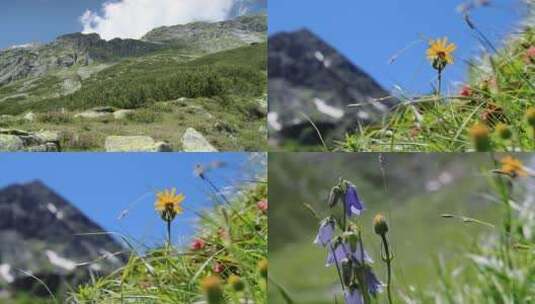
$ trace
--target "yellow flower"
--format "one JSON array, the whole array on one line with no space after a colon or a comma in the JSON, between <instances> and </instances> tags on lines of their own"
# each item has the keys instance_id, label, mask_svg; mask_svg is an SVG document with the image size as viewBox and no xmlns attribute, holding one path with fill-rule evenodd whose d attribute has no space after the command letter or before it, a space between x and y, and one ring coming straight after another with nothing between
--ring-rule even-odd
<instances>
[{"instance_id":1,"label":"yellow flower","mask_svg":"<svg viewBox=\"0 0 535 304\"><path fill-rule=\"evenodd\" d=\"M200 285L206 296L208 304L220 304L224 303L224 299L222 283L220 278L216 276L208 276L201 281Z\"/></svg>"},{"instance_id":2,"label":"yellow flower","mask_svg":"<svg viewBox=\"0 0 535 304\"><path fill-rule=\"evenodd\" d=\"M456 50L456 45L453 43L448 43L447 37L442 39L432 40L429 41L429 47L427 50L427 57L432 63L434 68L438 70L444 69L447 64L453 64L454 62L453 52Z\"/></svg>"},{"instance_id":3,"label":"yellow flower","mask_svg":"<svg viewBox=\"0 0 535 304\"><path fill-rule=\"evenodd\" d=\"M176 215L182 213L182 209L181 204L185 197L182 193L176 195L176 189L174 188L171 190L165 190L157 193L156 195L157 199L155 203L155 208L157 212L161 215L164 220L169 221L173 220Z\"/></svg>"},{"instance_id":4,"label":"yellow flower","mask_svg":"<svg viewBox=\"0 0 535 304\"><path fill-rule=\"evenodd\" d=\"M507 156L500 160L502 166L499 172L501 172L510 176L514 178L514 177L521 176L527 176L528 174L524 167L522 162L519 160L511 156Z\"/></svg>"},{"instance_id":5,"label":"yellow flower","mask_svg":"<svg viewBox=\"0 0 535 304\"><path fill-rule=\"evenodd\" d=\"M489 138L490 131L487 126L481 123L476 123L468 130L469 134L472 138L476 151L480 152L484 152L489 150L491 145L490 136Z\"/></svg>"}]
</instances>

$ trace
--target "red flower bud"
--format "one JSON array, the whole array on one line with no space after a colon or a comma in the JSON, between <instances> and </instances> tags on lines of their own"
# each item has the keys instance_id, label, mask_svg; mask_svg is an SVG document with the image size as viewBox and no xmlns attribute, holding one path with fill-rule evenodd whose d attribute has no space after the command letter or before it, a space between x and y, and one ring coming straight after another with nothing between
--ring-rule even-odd
<instances>
[{"instance_id":1,"label":"red flower bud","mask_svg":"<svg viewBox=\"0 0 535 304\"><path fill-rule=\"evenodd\" d=\"M267 199L264 199L258 202L257 203L257 208L263 212L264 213L266 213L268 210L268 203Z\"/></svg>"},{"instance_id":2,"label":"red flower bud","mask_svg":"<svg viewBox=\"0 0 535 304\"><path fill-rule=\"evenodd\" d=\"M191 249L194 250L200 250L204 248L205 246L205 241L201 239L196 239L192 242L191 247Z\"/></svg>"}]
</instances>

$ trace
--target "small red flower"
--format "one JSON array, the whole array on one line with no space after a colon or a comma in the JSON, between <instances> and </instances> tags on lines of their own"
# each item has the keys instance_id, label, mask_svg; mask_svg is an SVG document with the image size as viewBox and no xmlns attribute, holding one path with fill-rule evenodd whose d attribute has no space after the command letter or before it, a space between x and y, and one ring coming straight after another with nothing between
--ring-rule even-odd
<instances>
[{"instance_id":1,"label":"small red flower","mask_svg":"<svg viewBox=\"0 0 535 304\"><path fill-rule=\"evenodd\" d=\"M224 266L222 264L215 262L217 263L214 263L212 268L213 272L218 273L222 273L224 270Z\"/></svg>"},{"instance_id":2,"label":"small red flower","mask_svg":"<svg viewBox=\"0 0 535 304\"><path fill-rule=\"evenodd\" d=\"M191 247L191 249L194 250L200 250L204 248L205 246L205 241L201 239L196 239L192 242Z\"/></svg>"},{"instance_id":3,"label":"small red flower","mask_svg":"<svg viewBox=\"0 0 535 304\"><path fill-rule=\"evenodd\" d=\"M459 93L459 95L465 97L469 97L473 94L472 89L469 85L464 85L461 89Z\"/></svg>"},{"instance_id":4,"label":"small red flower","mask_svg":"<svg viewBox=\"0 0 535 304\"><path fill-rule=\"evenodd\" d=\"M257 208L261 210L264 213L266 213L268 209L268 203L267 199L264 199L258 202L257 203Z\"/></svg>"},{"instance_id":5,"label":"small red flower","mask_svg":"<svg viewBox=\"0 0 535 304\"><path fill-rule=\"evenodd\" d=\"M535 46L532 46L526 51L525 56L525 61L528 63L533 62L531 61L535 60Z\"/></svg>"}]
</instances>

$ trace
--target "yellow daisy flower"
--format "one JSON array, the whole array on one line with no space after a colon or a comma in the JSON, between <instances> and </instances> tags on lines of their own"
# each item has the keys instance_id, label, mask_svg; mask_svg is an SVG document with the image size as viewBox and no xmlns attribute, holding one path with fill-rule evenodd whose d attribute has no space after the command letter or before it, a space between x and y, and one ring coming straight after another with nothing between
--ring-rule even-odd
<instances>
[{"instance_id":1,"label":"yellow daisy flower","mask_svg":"<svg viewBox=\"0 0 535 304\"><path fill-rule=\"evenodd\" d=\"M444 69L447 64L453 64L454 62L453 52L456 50L456 45L453 43L448 43L448 39L446 38L434 40L430 40L429 44L429 48L427 50L427 57L431 62L434 68L438 70Z\"/></svg>"},{"instance_id":2,"label":"yellow daisy flower","mask_svg":"<svg viewBox=\"0 0 535 304\"><path fill-rule=\"evenodd\" d=\"M500 160L502 166L499 172L501 172L508 175L512 177L523 176L528 176L528 174L524 167L522 162L519 160L511 156L507 156Z\"/></svg>"},{"instance_id":3,"label":"yellow daisy flower","mask_svg":"<svg viewBox=\"0 0 535 304\"><path fill-rule=\"evenodd\" d=\"M177 214L181 214L183 210L182 209L181 204L185 198L185 197L182 193L176 194L176 189L174 188L170 190L165 190L157 193L156 196L157 198L155 204L155 208L157 212L161 215L163 219L167 221L171 221Z\"/></svg>"}]
</instances>

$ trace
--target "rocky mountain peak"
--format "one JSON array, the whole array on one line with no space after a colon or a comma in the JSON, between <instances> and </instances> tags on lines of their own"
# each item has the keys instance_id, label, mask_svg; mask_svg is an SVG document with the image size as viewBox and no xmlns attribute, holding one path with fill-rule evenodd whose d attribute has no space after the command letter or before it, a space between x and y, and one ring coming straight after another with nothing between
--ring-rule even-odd
<instances>
[{"instance_id":1,"label":"rocky mountain peak","mask_svg":"<svg viewBox=\"0 0 535 304\"><path fill-rule=\"evenodd\" d=\"M270 126L271 138L282 141L290 139L306 144L317 144L319 139L315 131L303 114L311 118L319 129L324 137L333 139L342 136L345 131L356 127L359 122L365 124L381 119L397 101L370 76L334 48L308 29L302 29L294 32L286 32L275 34L269 38L269 113L268 121ZM359 109L353 110L347 107L351 104L360 104Z\"/></svg>"},{"instance_id":2,"label":"rocky mountain peak","mask_svg":"<svg viewBox=\"0 0 535 304\"><path fill-rule=\"evenodd\" d=\"M28 183L12 185L0 190L0 249L0 286L8 286L8 290L30 290L34 288L35 280L28 277L24 272L32 273L46 282L50 282L52 287L59 290L74 282L82 282L89 279L89 272L108 273L123 264L124 258L122 254L123 246L107 234L89 236L83 234L95 234L104 233L104 229L90 219L69 202L47 186L42 182L37 180Z\"/></svg>"}]
</instances>

